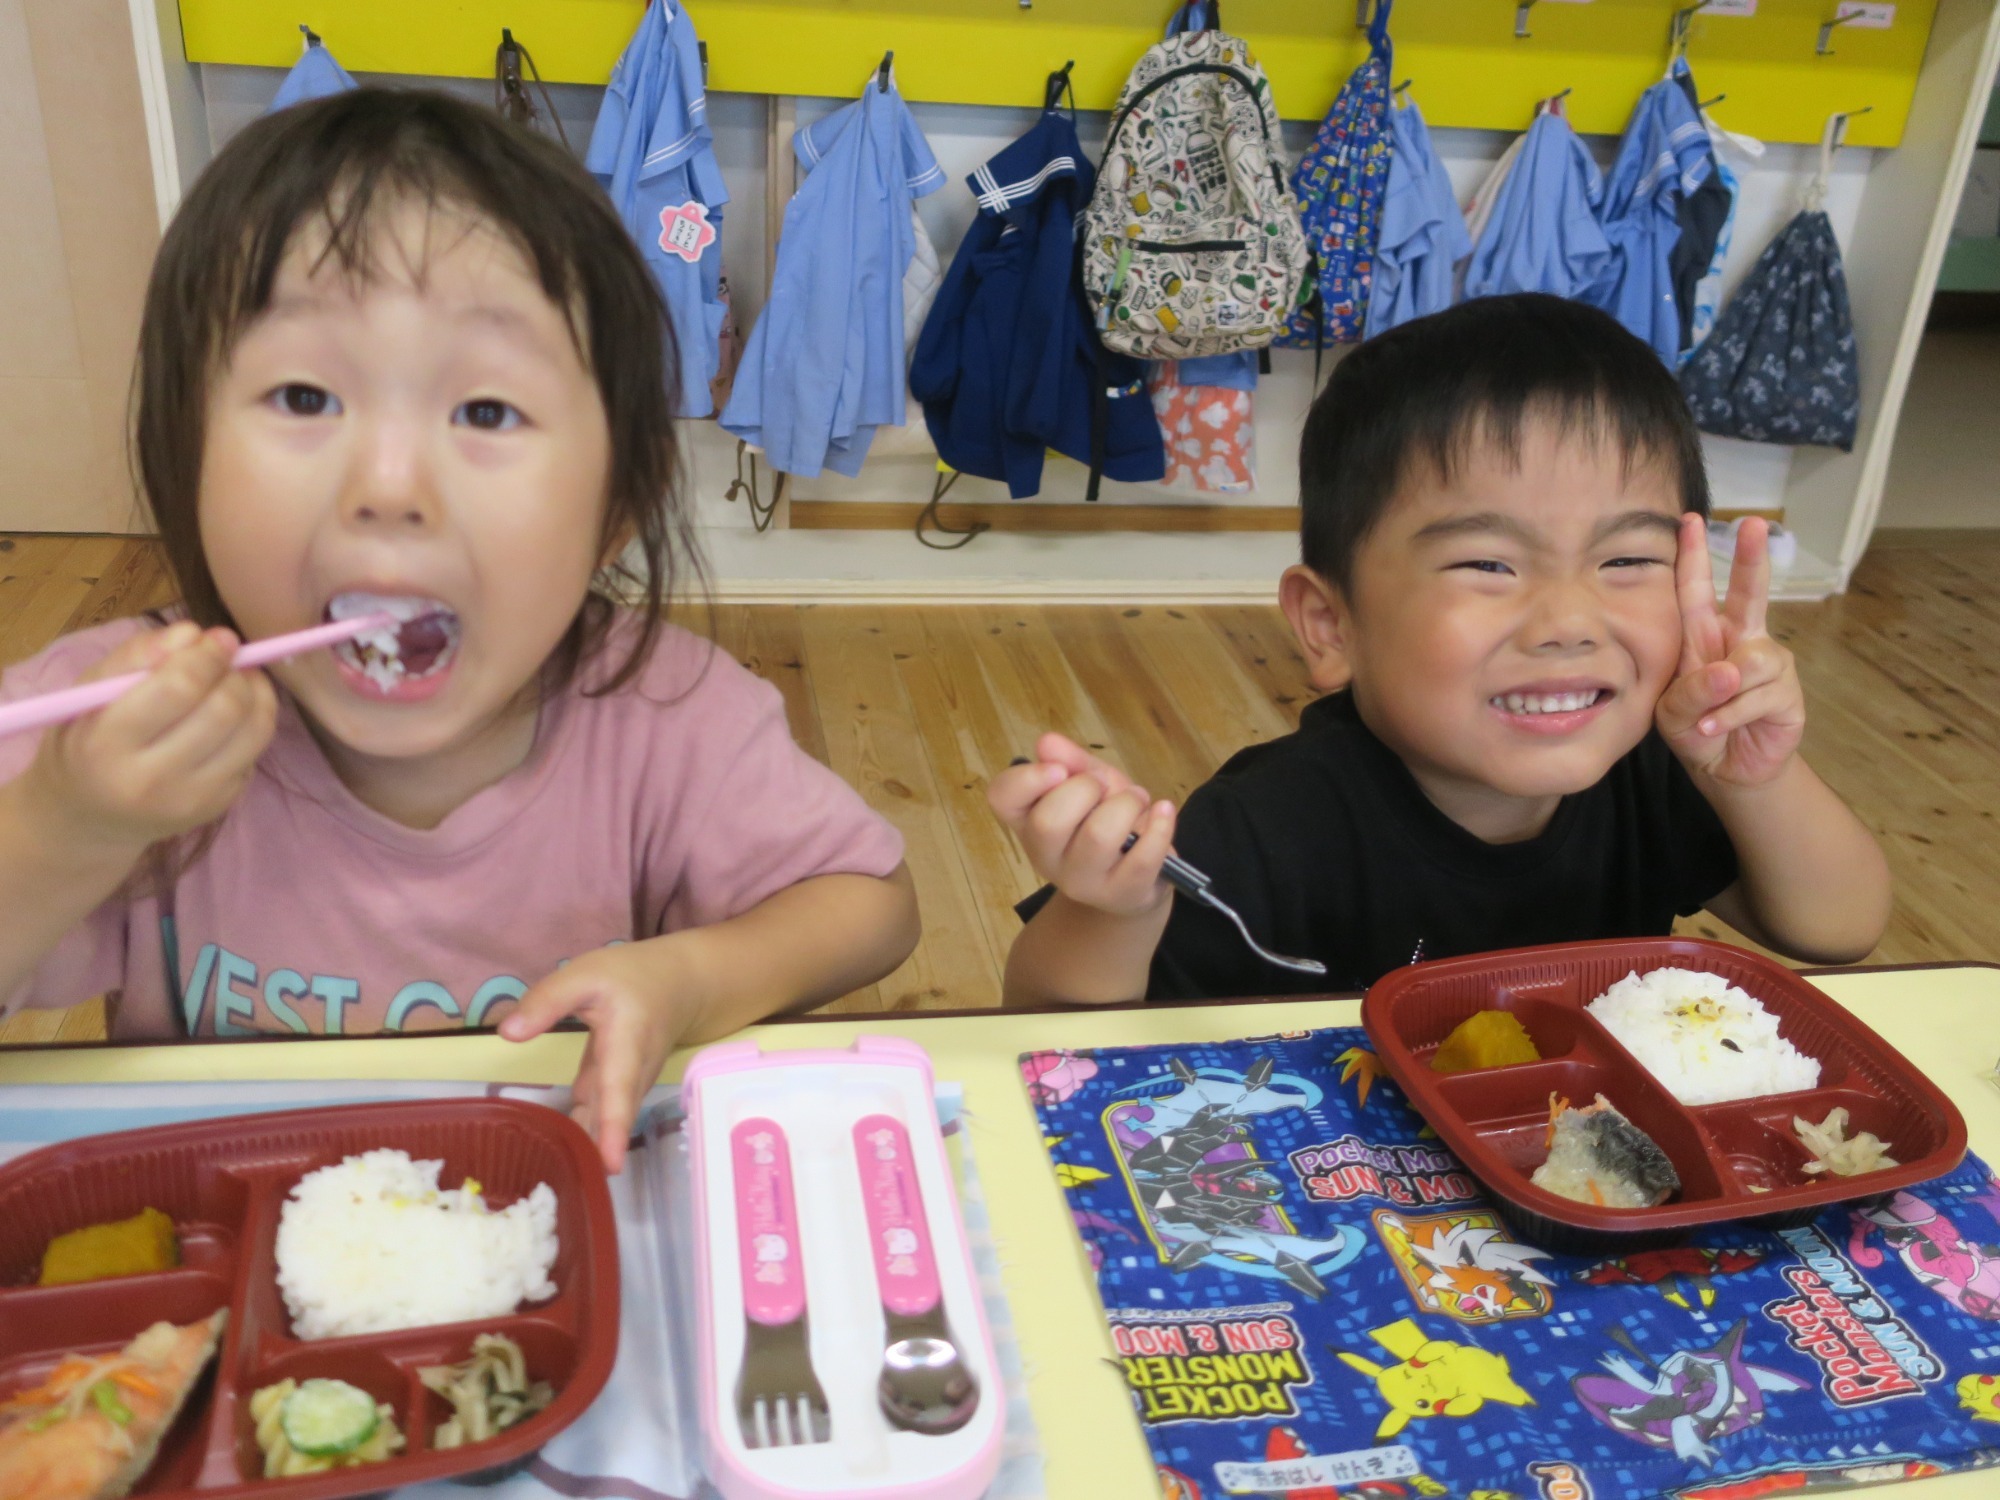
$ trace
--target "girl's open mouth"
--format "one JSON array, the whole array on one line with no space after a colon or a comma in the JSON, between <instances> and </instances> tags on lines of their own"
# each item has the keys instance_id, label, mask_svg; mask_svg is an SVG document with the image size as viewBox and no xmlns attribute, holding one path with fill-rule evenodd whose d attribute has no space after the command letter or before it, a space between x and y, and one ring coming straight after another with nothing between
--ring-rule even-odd
<instances>
[{"instance_id":1,"label":"girl's open mouth","mask_svg":"<svg viewBox=\"0 0 2000 1500\"><path fill-rule=\"evenodd\" d=\"M350 590L334 596L326 608L326 619L338 621L378 612L390 614L398 624L370 630L333 648L334 659L353 686L381 697L408 700L427 697L442 687L459 646L461 627L456 611L438 599L411 595L385 595Z\"/></svg>"}]
</instances>

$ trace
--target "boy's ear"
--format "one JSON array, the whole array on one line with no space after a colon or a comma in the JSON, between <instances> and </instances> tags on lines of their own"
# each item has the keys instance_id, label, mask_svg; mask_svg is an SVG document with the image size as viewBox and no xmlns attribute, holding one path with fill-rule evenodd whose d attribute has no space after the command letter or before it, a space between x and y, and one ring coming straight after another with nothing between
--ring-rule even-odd
<instances>
[{"instance_id":1,"label":"boy's ear","mask_svg":"<svg viewBox=\"0 0 2000 1500\"><path fill-rule=\"evenodd\" d=\"M1340 590L1314 570L1301 564L1288 568L1280 579L1279 602L1307 664L1310 681L1322 693L1334 693L1347 685L1352 675L1350 656L1353 622L1351 609Z\"/></svg>"}]
</instances>

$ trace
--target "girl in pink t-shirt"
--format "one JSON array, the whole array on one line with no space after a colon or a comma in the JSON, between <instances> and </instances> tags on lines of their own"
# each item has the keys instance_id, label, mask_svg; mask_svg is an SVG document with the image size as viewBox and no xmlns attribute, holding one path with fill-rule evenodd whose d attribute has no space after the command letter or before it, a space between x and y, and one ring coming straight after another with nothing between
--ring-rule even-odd
<instances>
[{"instance_id":1,"label":"girl in pink t-shirt","mask_svg":"<svg viewBox=\"0 0 2000 1500\"><path fill-rule=\"evenodd\" d=\"M118 1038L490 1027L521 1041L573 1016L591 1029L577 1081L577 1111L617 1170L638 1100L671 1049L839 995L890 972L915 945L917 910L897 833L791 740L777 692L661 615L677 581L700 574L678 477L669 328L651 275L595 181L562 151L482 110L433 93L363 90L277 113L233 138L192 189L163 240L147 295L136 383L136 466L182 600L172 623L120 622L68 637L0 678L0 700L144 667L151 675L108 708L0 751L0 1005L66 1005L109 990ZM383 607L409 620L396 630L256 673L230 670L236 643Z\"/></svg>"}]
</instances>

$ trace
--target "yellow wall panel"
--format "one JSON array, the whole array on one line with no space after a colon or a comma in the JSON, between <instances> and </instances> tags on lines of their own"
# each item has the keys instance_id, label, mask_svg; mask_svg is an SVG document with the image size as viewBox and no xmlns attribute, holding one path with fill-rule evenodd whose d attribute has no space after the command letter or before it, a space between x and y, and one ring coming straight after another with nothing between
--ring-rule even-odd
<instances>
[{"instance_id":1,"label":"yellow wall panel","mask_svg":"<svg viewBox=\"0 0 2000 1500\"><path fill-rule=\"evenodd\" d=\"M1087 108L1109 108L1139 51L1160 34L1170 0L1039 0L1026 10L1013 0L692 0L689 8L710 51L712 88L720 91L843 96L853 93L886 48L895 50L899 85L909 99L1032 106L1048 72L1074 57L1078 99ZM1404 0L1393 16L1397 79L1414 78L1416 96L1434 127L1524 128L1537 98L1571 87L1570 118L1585 132L1618 133L1640 92L1663 73L1672 5L1666 0L1598 0L1534 5L1527 39L1515 39L1511 0ZM299 55L299 23L312 24L351 71L489 77L501 25L510 26L551 81L602 83L642 12L640 0L212 0L179 0L189 60L288 67ZM1930 29L1935 0L1899 0L1893 27L1884 30L1838 29L1830 56L1815 56L1818 26L1841 9L1838 0L1761 0L1755 17L1695 17L1688 52L1704 97L1728 94L1716 117L1733 128L1773 141L1816 141L1828 112L1873 107L1849 132L1853 144L1891 146L1899 141ZM1247 37L1269 74L1283 115L1319 118L1367 47L1347 0L1230 0L1223 10L1229 29Z\"/></svg>"}]
</instances>

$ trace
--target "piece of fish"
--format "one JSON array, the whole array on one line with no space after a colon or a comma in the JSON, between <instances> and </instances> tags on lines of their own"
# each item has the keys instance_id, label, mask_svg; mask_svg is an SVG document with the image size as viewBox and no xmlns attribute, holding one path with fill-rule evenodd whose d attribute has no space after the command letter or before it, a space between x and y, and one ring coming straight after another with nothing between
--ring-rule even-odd
<instances>
[{"instance_id":1,"label":"piece of fish","mask_svg":"<svg viewBox=\"0 0 2000 1500\"><path fill-rule=\"evenodd\" d=\"M182 1326L163 1321L148 1328L116 1355L68 1355L42 1385L0 1403L0 1495L9 1500L122 1500L142 1478L217 1348L227 1314L225 1308L204 1321Z\"/></svg>"},{"instance_id":2,"label":"piece of fish","mask_svg":"<svg viewBox=\"0 0 2000 1500\"><path fill-rule=\"evenodd\" d=\"M1616 1208L1652 1207L1662 1203L1681 1187L1678 1175L1663 1149L1599 1094L1593 1103L1578 1110L1564 1100L1552 1099L1549 1156L1530 1178L1536 1186L1574 1201Z\"/></svg>"}]
</instances>

